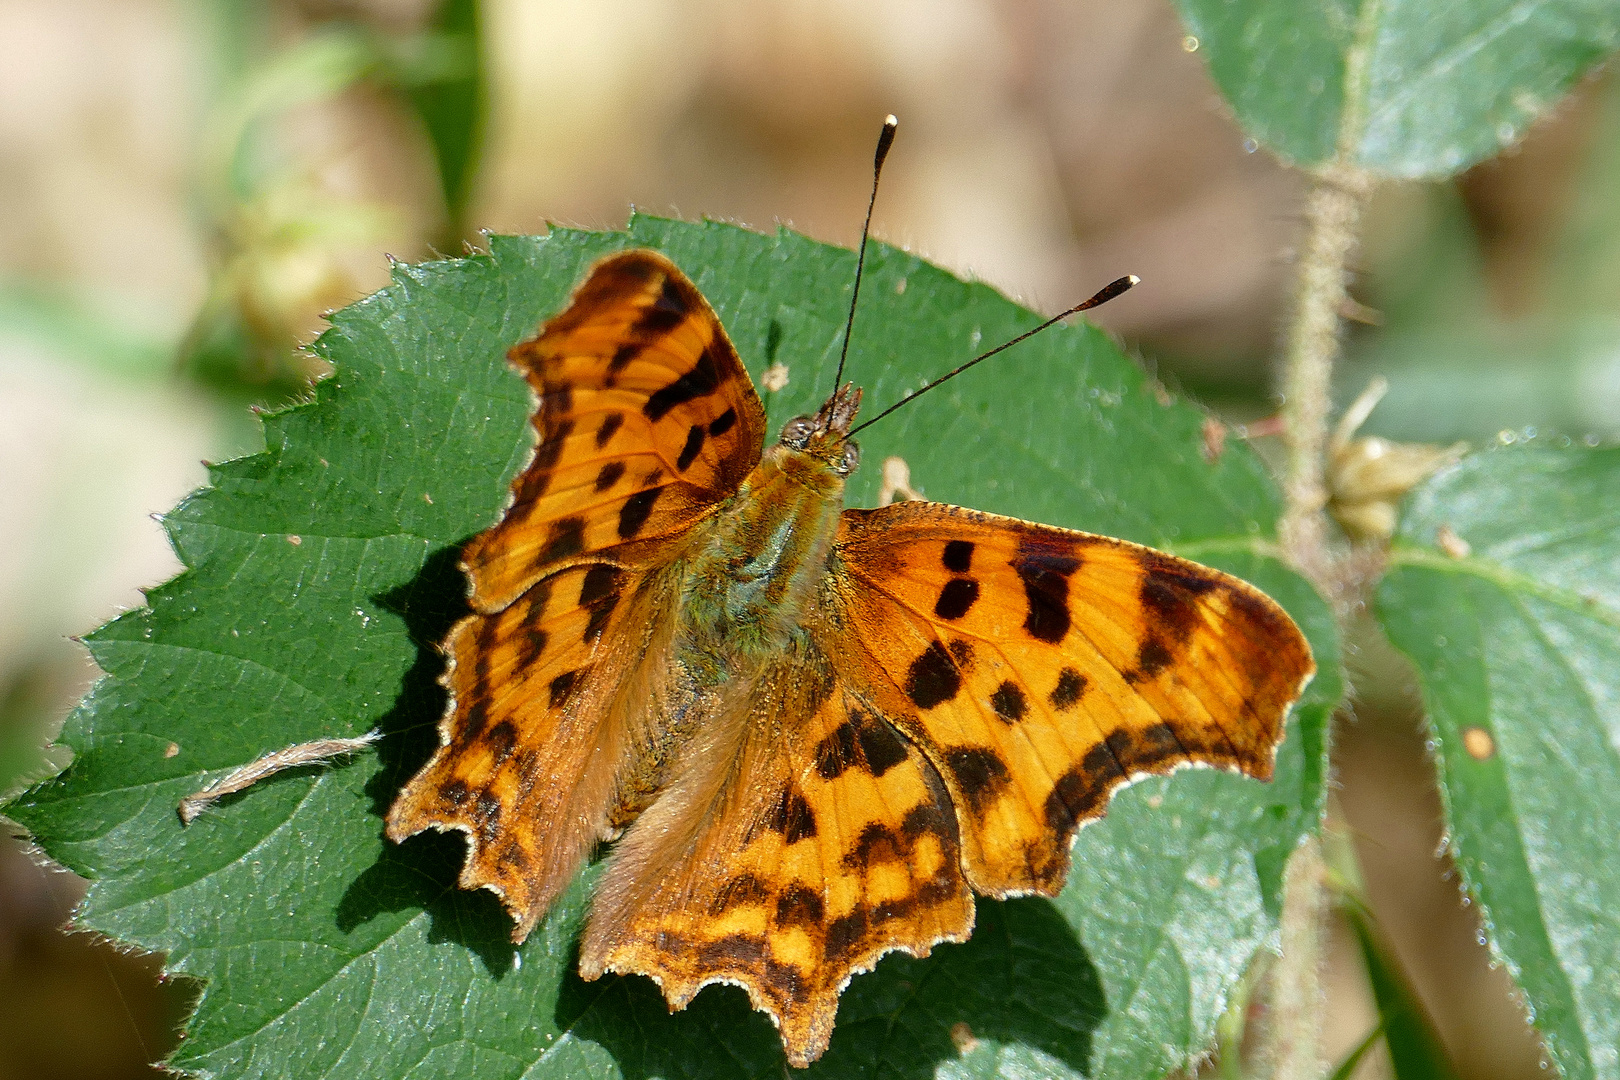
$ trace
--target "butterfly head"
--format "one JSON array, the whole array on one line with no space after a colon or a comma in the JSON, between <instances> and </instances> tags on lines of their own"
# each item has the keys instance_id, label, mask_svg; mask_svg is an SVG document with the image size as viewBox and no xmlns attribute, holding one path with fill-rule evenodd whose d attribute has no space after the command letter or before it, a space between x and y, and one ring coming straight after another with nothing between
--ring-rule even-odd
<instances>
[{"instance_id":1,"label":"butterfly head","mask_svg":"<svg viewBox=\"0 0 1620 1080\"><path fill-rule=\"evenodd\" d=\"M823 461L837 473L846 476L856 468L859 460L859 446L848 437L862 397L862 389L847 383L837 389L815 415L795 417L784 425L780 440L781 445Z\"/></svg>"}]
</instances>

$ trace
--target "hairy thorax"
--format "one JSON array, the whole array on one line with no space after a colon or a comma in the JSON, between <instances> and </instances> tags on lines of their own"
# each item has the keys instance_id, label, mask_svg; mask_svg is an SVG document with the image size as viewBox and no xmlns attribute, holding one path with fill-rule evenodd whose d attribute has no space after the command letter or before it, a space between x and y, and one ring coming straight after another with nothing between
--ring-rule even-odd
<instances>
[{"instance_id":1,"label":"hairy thorax","mask_svg":"<svg viewBox=\"0 0 1620 1080\"><path fill-rule=\"evenodd\" d=\"M755 673L765 661L782 653L799 634L824 578L842 510L844 478L823 460L778 444L767 451L737 493L718 511L709 541L692 553L685 573L681 609L687 616L676 646L681 659L700 688Z\"/></svg>"}]
</instances>

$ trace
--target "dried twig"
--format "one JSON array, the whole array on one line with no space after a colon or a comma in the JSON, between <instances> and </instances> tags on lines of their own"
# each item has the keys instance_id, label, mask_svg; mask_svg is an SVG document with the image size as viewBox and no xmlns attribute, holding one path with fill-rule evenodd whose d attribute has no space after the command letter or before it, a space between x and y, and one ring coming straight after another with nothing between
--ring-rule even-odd
<instances>
[{"instance_id":1,"label":"dried twig","mask_svg":"<svg viewBox=\"0 0 1620 1080\"><path fill-rule=\"evenodd\" d=\"M188 825L220 798L246 789L263 779L286 769L315 764L326 764L339 757L366 749L382 737L381 732L375 730L356 738L328 738L294 745L267 754L230 772L180 801L178 811L182 823Z\"/></svg>"}]
</instances>

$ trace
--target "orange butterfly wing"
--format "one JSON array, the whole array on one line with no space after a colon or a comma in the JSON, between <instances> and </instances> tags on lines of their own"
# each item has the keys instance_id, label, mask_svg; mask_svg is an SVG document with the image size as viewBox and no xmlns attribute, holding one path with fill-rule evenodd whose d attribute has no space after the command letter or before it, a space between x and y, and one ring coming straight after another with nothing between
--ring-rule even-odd
<instances>
[{"instance_id":1,"label":"orange butterfly wing","mask_svg":"<svg viewBox=\"0 0 1620 1080\"><path fill-rule=\"evenodd\" d=\"M548 322L537 337L512 348L508 358L526 377L539 401L533 420L539 439L532 461L513 484L513 503L499 524L475 538L463 552L463 564L473 582L472 602L476 611L497 611L549 571L626 543L683 534L720 501L734 493L761 456L766 417L745 370L706 299L670 261L655 252L642 250L613 255L597 264L563 313Z\"/></svg>"},{"instance_id":2,"label":"orange butterfly wing","mask_svg":"<svg viewBox=\"0 0 1620 1080\"><path fill-rule=\"evenodd\" d=\"M699 719L691 756L673 770L680 780L644 813L621 840L597 892L581 944L580 972L588 980L610 971L647 974L658 981L672 1009L684 1007L704 985L721 981L745 987L754 1005L777 1020L789 1062L800 1068L822 1055L833 1028L839 995L854 973L870 970L883 953L899 948L923 957L935 942L966 939L973 925L973 905L962 870L955 815L936 769L839 676L812 642L776 662L750 694L732 700L732 708Z\"/></svg>"},{"instance_id":3,"label":"orange butterfly wing","mask_svg":"<svg viewBox=\"0 0 1620 1080\"><path fill-rule=\"evenodd\" d=\"M508 354L539 396L534 459L512 485L513 502L500 523L471 541L462 554L476 614L457 625L447 642L450 702L436 755L403 789L388 813L387 833L395 842L428 828L462 830L470 839L460 884L496 890L517 921L515 939L521 941L589 854L647 802L664 777L646 764L673 709L669 652L674 623L676 561L705 534L704 520L759 460L765 419L751 383L708 303L668 260L653 252L635 250L597 263L566 311Z\"/></svg>"},{"instance_id":4,"label":"orange butterfly wing","mask_svg":"<svg viewBox=\"0 0 1620 1080\"><path fill-rule=\"evenodd\" d=\"M1222 572L1127 542L939 504L904 501L879 510L845 510L833 564L847 635L836 639L835 663L869 681L873 699L940 770L958 811L968 879L976 890L992 895L1059 892L1068 869L1070 840L1079 824L1103 815L1111 791L1132 777L1194 764L1221 766L1268 780L1287 711L1315 670L1307 642L1285 613L1263 593Z\"/></svg>"}]
</instances>

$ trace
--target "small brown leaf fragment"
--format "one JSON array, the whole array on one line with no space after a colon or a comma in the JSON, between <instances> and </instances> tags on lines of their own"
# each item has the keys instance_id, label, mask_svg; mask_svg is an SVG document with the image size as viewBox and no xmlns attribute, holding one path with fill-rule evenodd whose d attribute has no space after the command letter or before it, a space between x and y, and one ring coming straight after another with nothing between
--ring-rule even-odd
<instances>
[{"instance_id":1,"label":"small brown leaf fragment","mask_svg":"<svg viewBox=\"0 0 1620 1080\"><path fill-rule=\"evenodd\" d=\"M1490 759L1495 753L1494 740L1490 733L1479 727L1467 727L1462 732L1464 748L1474 760L1483 761Z\"/></svg>"},{"instance_id":2,"label":"small brown leaf fragment","mask_svg":"<svg viewBox=\"0 0 1620 1080\"><path fill-rule=\"evenodd\" d=\"M1366 325L1381 326L1384 322L1384 317L1382 312L1359 302L1348 296L1343 296L1339 308L1339 313L1342 318Z\"/></svg>"},{"instance_id":3,"label":"small brown leaf fragment","mask_svg":"<svg viewBox=\"0 0 1620 1080\"><path fill-rule=\"evenodd\" d=\"M1436 543L1444 553L1455 559L1467 558L1471 553L1471 546L1453 530L1449 524L1443 524L1436 532Z\"/></svg>"},{"instance_id":4,"label":"small brown leaf fragment","mask_svg":"<svg viewBox=\"0 0 1620 1080\"><path fill-rule=\"evenodd\" d=\"M1282 435L1286 429L1286 423L1281 413L1265 417L1243 425L1238 425L1237 432L1241 438L1250 439Z\"/></svg>"},{"instance_id":5,"label":"small brown leaf fragment","mask_svg":"<svg viewBox=\"0 0 1620 1080\"><path fill-rule=\"evenodd\" d=\"M898 501L923 500L922 494L912 486L908 463L902 457L894 456L885 459L882 465L879 501L880 506L887 506Z\"/></svg>"},{"instance_id":6,"label":"small brown leaf fragment","mask_svg":"<svg viewBox=\"0 0 1620 1080\"><path fill-rule=\"evenodd\" d=\"M286 537L287 542L295 546L298 546L302 544L302 537L296 534L291 534Z\"/></svg>"},{"instance_id":7,"label":"small brown leaf fragment","mask_svg":"<svg viewBox=\"0 0 1620 1080\"><path fill-rule=\"evenodd\" d=\"M165 748L164 755L166 759L175 757L179 754L180 748L178 744L174 742L169 742Z\"/></svg>"},{"instance_id":8,"label":"small brown leaf fragment","mask_svg":"<svg viewBox=\"0 0 1620 1080\"><path fill-rule=\"evenodd\" d=\"M1213 464L1217 462L1223 453L1227 434L1227 429L1224 424L1213 416L1206 416L1202 425L1202 453L1206 462Z\"/></svg>"},{"instance_id":9,"label":"small brown leaf fragment","mask_svg":"<svg viewBox=\"0 0 1620 1080\"><path fill-rule=\"evenodd\" d=\"M220 798L247 789L259 781L285 769L312 764L325 764L335 758L365 749L382 737L378 730L356 738L328 738L294 745L265 755L228 773L199 791L182 799L178 807L178 812L183 824L188 825Z\"/></svg>"},{"instance_id":10,"label":"small brown leaf fragment","mask_svg":"<svg viewBox=\"0 0 1620 1080\"><path fill-rule=\"evenodd\" d=\"M980 1045L969 1024L959 1021L952 1025L950 1032L951 1040L960 1054L967 1054Z\"/></svg>"},{"instance_id":11,"label":"small brown leaf fragment","mask_svg":"<svg viewBox=\"0 0 1620 1080\"><path fill-rule=\"evenodd\" d=\"M763 390L774 393L785 388L789 382L789 368L784 364L777 362L768 367L762 375L760 381L760 385Z\"/></svg>"}]
</instances>

